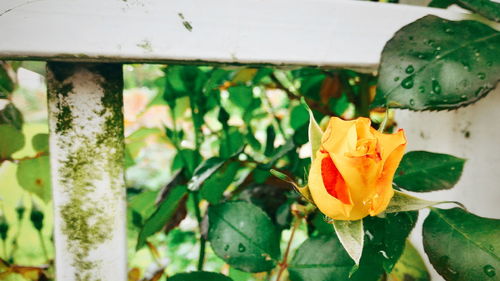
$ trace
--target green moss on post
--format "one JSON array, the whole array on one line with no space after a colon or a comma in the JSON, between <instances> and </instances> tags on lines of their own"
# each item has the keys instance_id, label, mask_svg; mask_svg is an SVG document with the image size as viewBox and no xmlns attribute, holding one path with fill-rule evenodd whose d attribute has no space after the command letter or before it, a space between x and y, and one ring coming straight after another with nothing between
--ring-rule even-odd
<instances>
[{"instance_id":1,"label":"green moss on post","mask_svg":"<svg viewBox=\"0 0 500 281\"><path fill-rule=\"evenodd\" d=\"M125 217L125 198L123 174L123 159L124 155L122 99L123 82L121 64L87 64L50 62L48 66L48 87L52 181L55 212L56 276L57 280L99 281L126 280Z\"/></svg>"}]
</instances>

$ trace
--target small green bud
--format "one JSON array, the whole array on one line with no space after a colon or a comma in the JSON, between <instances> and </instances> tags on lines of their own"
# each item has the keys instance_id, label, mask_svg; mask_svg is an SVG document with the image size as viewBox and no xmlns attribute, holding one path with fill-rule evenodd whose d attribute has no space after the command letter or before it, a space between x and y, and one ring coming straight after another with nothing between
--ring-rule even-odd
<instances>
[{"instance_id":1,"label":"small green bud","mask_svg":"<svg viewBox=\"0 0 500 281\"><path fill-rule=\"evenodd\" d=\"M9 226L6 220L4 215L2 214L0 214L0 239L4 240L4 242L7 238L7 234L9 229Z\"/></svg>"},{"instance_id":2,"label":"small green bud","mask_svg":"<svg viewBox=\"0 0 500 281\"><path fill-rule=\"evenodd\" d=\"M34 227L39 231L41 231L43 227L43 223L44 215L42 211L38 208L36 204L33 204L32 211L31 209L30 219L33 224Z\"/></svg>"},{"instance_id":3,"label":"small green bud","mask_svg":"<svg viewBox=\"0 0 500 281\"><path fill-rule=\"evenodd\" d=\"M24 206L23 201L24 200L20 199L15 209L15 212L16 210L18 220L21 221L25 212L26 208Z\"/></svg>"}]
</instances>

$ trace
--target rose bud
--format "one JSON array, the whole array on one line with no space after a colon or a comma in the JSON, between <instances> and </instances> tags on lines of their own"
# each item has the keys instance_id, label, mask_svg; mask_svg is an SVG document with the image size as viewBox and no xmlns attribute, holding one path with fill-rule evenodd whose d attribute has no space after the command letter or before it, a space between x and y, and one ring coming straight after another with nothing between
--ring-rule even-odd
<instances>
[{"instance_id":1,"label":"rose bud","mask_svg":"<svg viewBox=\"0 0 500 281\"><path fill-rule=\"evenodd\" d=\"M330 119L327 129L321 139L321 145L316 153L316 157L313 161L308 178L309 189L313 200L322 213L333 219L344 220L359 220L369 215L374 216L384 211L389 203L394 193L392 186L393 176L403 156L406 145L406 140L403 129L394 134L383 134L370 126L371 122L369 118L361 118L351 121L347 121L334 117Z\"/></svg>"}]
</instances>

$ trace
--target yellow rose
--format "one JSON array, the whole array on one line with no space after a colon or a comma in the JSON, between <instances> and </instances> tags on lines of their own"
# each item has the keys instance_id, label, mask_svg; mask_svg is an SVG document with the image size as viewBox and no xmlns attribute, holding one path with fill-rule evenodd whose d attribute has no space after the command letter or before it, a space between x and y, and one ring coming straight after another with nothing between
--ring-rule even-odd
<instances>
[{"instance_id":1,"label":"yellow rose","mask_svg":"<svg viewBox=\"0 0 500 281\"><path fill-rule=\"evenodd\" d=\"M401 130L394 134L383 134L370 127L371 121L367 118L361 118L351 121L347 121L334 117L330 119L327 129L321 138L321 145L311 166L308 181L309 188L313 201L324 214L333 219L344 220L359 220L369 215L374 216L385 210L394 193L392 186L393 176L403 156L406 145L406 139L403 131Z\"/></svg>"}]
</instances>

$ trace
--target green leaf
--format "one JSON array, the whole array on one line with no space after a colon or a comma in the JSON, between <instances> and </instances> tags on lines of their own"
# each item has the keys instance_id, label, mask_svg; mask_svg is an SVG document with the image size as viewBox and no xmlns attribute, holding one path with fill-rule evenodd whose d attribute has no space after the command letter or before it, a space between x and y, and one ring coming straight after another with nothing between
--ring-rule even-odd
<instances>
[{"instance_id":1,"label":"green leaf","mask_svg":"<svg viewBox=\"0 0 500 281\"><path fill-rule=\"evenodd\" d=\"M308 106L304 99L300 100L304 106L305 105L309 113L309 140L311 144L311 160L314 160L316 156L316 153L319 149L321 145L321 138L323 134L323 132L316 121L313 114L311 110Z\"/></svg>"},{"instance_id":2,"label":"green leaf","mask_svg":"<svg viewBox=\"0 0 500 281\"><path fill-rule=\"evenodd\" d=\"M308 123L309 118L309 114L308 110L304 105L300 104L299 105L295 107L291 110L290 117L290 125L295 131L303 125Z\"/></svg>"},{"instance_id":3,"label":"green leaf","mask_svg":"<svg viewBox=\"0 0 500 281\"><path fill-rule=\"evenodd\" d=\"M499 275L496 271L500 269L500 220L481 217L468 213L462 209L456 208L446 210L433 208L423 224L423 237L424 249L435 269L447 280L460 281L483 280L498 280Z\"/></svg>"},{"instance_id":4,"label":"green leaf","mask_svg":"<svg viewBox=\"0 0 500 281\"><path fill-rule=\"evenodd\" d=\"M391 272L391 271L403 252L405 246L405 242L411 231L414 227L418 217L418 212L400 212L396 213L386 214L384 218L374 217L367 217L363 220L366 235L365 240L365 246L360 264L360 269L369 265L382 268L382 271Z\"/></svg>"},{"instance_id":5,"label":"green leaf","mask_svg":"<svg viewBox=\"0 0 500 281\"><path fill-rule=\"evenodd\" d=\"M23 133L14 127L10 125L0 125L0 140L0 160L9 158L15 152L23 148L25 143L25 138Z\"/></svg>"},{"instance_id":6,"label":"green leaf","mask_svg":"<svg viewBox=\"0 0 500 281\"><path fill-rule=\"evenodd\" d=\"M363 224L362 220L350 221L333 220L333 225L338 238L342 245L349 255L354 261L356 265L359 265L363 249L364 239L364 235Z\"/></svg>"},{"instance_id":7,"label":"green leaf","mask_svg":"<svg viewBox=\"0 0 500 281\"><path fill-rule=\"evenodd\" d=\"M387 281L399 281L403 280L422 281L430 281L430 277L424 262L422 258L418 252L411 243L407 240L403 253L391 272L388 276Z\"/></svg>"},{"instance_id":8,"label":"green leaf","mask_svg":"<svg viewBox=\"0 0 500 281\"><path fill-rule=\"evenodd\" d=\"M349 280L349 274L354 263L344 249L340 242L335 235L322 235L324 236L312 237L305 241L297 250L288 268L291 281L326 281ZM377 278L372 278L365 281L373 280L377 280Z\"/></svg>"},{"instance_id":9,"label":"green leaf","mask_svg":"<svg viewBox=\"0 0 500 281\"><path fill-rule=\"evenodd\" d=\"M459 180L466 160L464 159L445 154L434 153L423 151L413 151L405 154L394 176L394 183L399 187L406 190L417 192L427 192L452 188Z\"/></svg>"},{"instance_id":10,"label":"green leaf","mask_svg":"<svg viewBox=\"0 0 500 281\"><path fill-rule=\"evenodd\" d=\"M49 150L49 135L47 134L41 133L34 136L33 135L32 141L32 145L35 151L40 152L48 152Z\"/></svg>"},{"instance_id":11,"label":"green leaf","mask_svg":"<svg viewBox=\"0 0 500 281\"><path fill-rule=\"evenodd\" d=\"M429 7L442 8L446 8L450 6L451 5L455 4L456 1L454 0L432 0L428 5Z\"/></svg>"},{"instance_id":12,"label":"green leaf","mask_svg":"<svg viewBox=\"0 0 500 281\"><path fill-rule=\"evenodd\" d=\"M7 98L13 91L15 87L15 84L13 80L9 74L8 68L9 68L8 64L4 63L0 63L0 98Z\"/></svg>"},{"instance_id":13,"label":"green leaf","mask_svg":"<svg viewBox=\"0 0 500 281\"><path fill-rule=\"evenodd\" d=\"M266 130L266 143L264 155L268 156L269 157L273 155L275 150L274 146L274 142L276 137L276 133L274 129L273 125L269 125Z\"/></svg>"},{"instance_id":14,"label":"green leaf","mask_svg":"<svg viewBox=\"0 0 500 281\"><path fill-rule=\"evenodd\" d=\"M456 0L457 4L463 8L468 9L496 22L500 22L500 3L489 0Z\"/></svg>"},{"instance_id":15,"label":"green leaf","mask_svg":"<svg viewBox=\"0 0 500 281\"><path fill-rule=\"evenodd\" d=\"M229 202L211 206L208 211L209 223L208 239L211 243L213 249L216 254L230 265L238 269L248 272L261 272L271 270L275 265L280 254L279 241L279 233L265 212L254 205L246 202Z\"/></svg>"},{"instance_id":16,"label":"green leaf","mask_svg":"<svg viewBox=\"0 0 500 281\"><path fill-rule=\"evenodd\" d=\"M229 100L234 104L238 106L243 109L245 109L252 104L253 96L253 91L252 87L248 86L238 85L240 86L235 86L228 88L229 96Z\"/></svg>"},{"instance_id":17,"label":"green leaf","mask_svg":"<svg viewBox=\"0 0 500 281\"><path fill-rule=\"evenodd\" d=\"M240 168L240 164L237 162L229 162L223 166L216 172L205 181L200 191L200 195L210 203L213 204L217 204L222 198L224 192L233 181L237 173Z\"/></svg>"},{"instance_id":18,"label":"green leaf","mask_svg":"<svg viewBox=\"0 0 500 281\"><path fill-rule=\"evenodd\" d=\"M233 279L219 273L211 272L198 271L196 272L184 273L180 273L172 276L168 278L168 281L193 281L197 280L210 281L232 281Z\"/></svg>"},{"instance_id":19,"label":"green leaf","mask_svg":"<svg viewBox=\"0 0 500 281\"><path fill-rule=\"evenodd\" d=\"M379 71L378 92L372 107L390 107L417 110L434 110L453 109L473 103L483 97L496 86L500 71L500 33L488 26L476 21L449 21L434 16L428 15L402 28L394 36L384 47Z\"/></svg>"},{"instance_id":20,"label":"green leaf","mask_svg":"<svg viewBox=\"0 0 500 281\"><path fill-rule=\"evenodd\" d=\"M51 199L50 164L48 155L35 158L31 159L24 159L19 162L16 174L17 179L19 184L26 190L33 193L39 197L45 202L49 202Z\"/></svg>"},{"instance_id":21,"label":"green leaf","mask_svg":"<svg viewBox=\"0 0 500 281\"><path fill-rule=\"evenodd\" d=\"M281 172L271 168L270 172L272 175L283 181L290 183L298 193L302 195L306 200L312 203L314 202L308 186L301 186L292 179L287 175Z\"/></svg>"},{"instance_id":22,"label":"green leaf","mask_svg":"<svg viewBox=\"0 0 500 281\"><path fill-rule=\"evenodd\" d=\"M192 177L188 183L188 189L191 191L198 191L205 180L213 174L225 163L226 159L215 157L206 160L201 163L195 170Z\"/></svg>"},{"instance_id":23,"label":"green leaf","mask_svg":"<svg viewBox=\"0 0 500 281\"><path fill-rule=\"evenodd\" d=\"M0 109L0 124L6 124L11 125L17 129L21 131L23 123L24 122L22 114L12 103L8 103L1 111Z\"/></svg>"},{"instance_id":24,"label":"green leaf","mask_svg":"<svg viewBox=\"0 0 500 281\"><path fill-rule=\"evenodd\" d=\"M187 195L187 190L186 186L182 185L177 185L169 192L167 197L161 202L154 213L150 217L145 220L144 226L140 231L137 244L136 249L142 248L145 244L147 238L152 235L161 230L168 222L172 218L176 211L180 201Z\"/></svg>"},{"instance_id":25,"label":"green leaf","mask_svg":"<svg viewBox=\"0 0 500 281\"><path fill-rule=\"evenodd\" d=\"M219 154L221 158L227 159L232 157L241 150L244 144L244 136L239 132L238 128L234 127L230 127L227 131L223 132L220 142Z\"/></svg>"}]
</instances>

